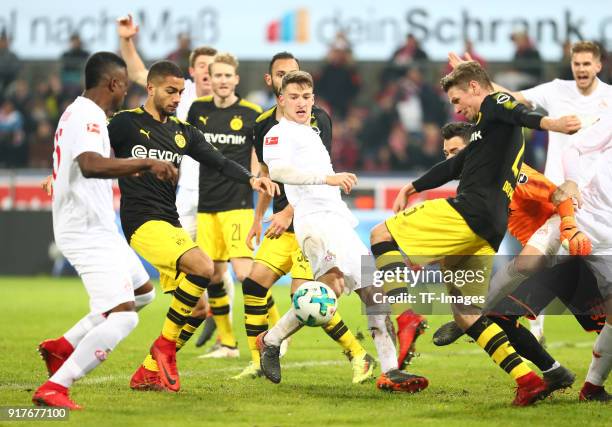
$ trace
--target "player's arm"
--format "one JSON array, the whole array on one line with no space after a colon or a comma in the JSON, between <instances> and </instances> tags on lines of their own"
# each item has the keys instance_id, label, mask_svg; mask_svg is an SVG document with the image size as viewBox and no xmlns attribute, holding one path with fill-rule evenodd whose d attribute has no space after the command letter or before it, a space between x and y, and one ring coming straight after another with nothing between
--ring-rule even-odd
<instances>
[{"instance_id":1,"label":"player's arm","mask_svg":"<svg viewBox=\"0 0 612 427\"><path fill-rule=\"evenodd\" d=\"M261 235L263 230L262 223L264 215L268 208L273 198L267 194L263 193L258 195L257 203L255 209L253 223L247 235L246 240L247 245L252 251L254 248L252 241L254 237L258 246L261 241ZM269 177L267 166L261 162L260 167L260 177Z\"/></svg>"},{"instance_id":2,"label":"player's arm","mask_svg":"<svg viewBox=\"0 0 612 427\"><path fill-rule=\"evenodd\" d=\"M122 17L117 20L117 30L119 37L120 51L122 58L126 61L129 78L136 83L144 87L146 86L148 70L137 51L132 38L138 33L139 28L134 22L132 17L129 13L127 16Z\"/></svg>"},{"instance_id":3,"label":"player's arm","mask_svg":"<svg viewBox=\"0 0 612 427\"><path fill-rule=\"evenodd\" d=\"M230 179L237 182L250 185L252 189L261 193L267 194L272 197L276 194L279 194L279 186L266 177L256 178L248 170L238 163L225 157L209 143L206 140L202 132L190 125L187 129L189 133L190 141L189 148L187 154L195 160L219 172Z\"/></svg>"},{"instance_id":4,"label":"player's arm","mask_svg":"<svg viewBox=\"0 0 612 427\"><path fill-rule=\"evenodd\" d=\"M176 182L178 177L178 171L171 162L152 159L139 159L131 158L127 159L107 158L96 152L84 152L75 157L78 163L82 173L85 178L118 178L128 176L137 175L143 172L152 172L159 180L166 180Z\"/></svg>"},{"instance_id":5,"label":"player's arm","mask_svg":"<svg viewBox=\"0 0 612 427\"><path fill-rule=\"evenodd\" d=\"M460 177L466 155L468 150L464 149L459 152L456 156L438 163L416 180L402 187L395 200L393 206L393 211L397 213L406 209L409 197L419 192L436 188Z\"/></svg>"}]
</instances>

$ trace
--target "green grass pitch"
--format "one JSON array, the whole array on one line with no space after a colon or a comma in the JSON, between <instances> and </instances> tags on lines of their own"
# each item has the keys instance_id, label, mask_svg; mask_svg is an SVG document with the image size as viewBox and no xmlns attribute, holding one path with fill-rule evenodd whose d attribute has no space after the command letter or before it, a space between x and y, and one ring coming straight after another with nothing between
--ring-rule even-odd
<instances>
[{"instance_id":1,"label":"green grass pitch","mask_svg":"<svg viewBox=\"0 0 612 427\"><path fill-rule=\"evenodd\" d=\"M351 385L351 368L337 345L319 328L303 328L294 338L283 361L283 382L277 386L264 379L237 381L229 379L248 363L249 357L244 330L241 293L237 287L234 315L235 329L241 352L240 360L203 360L196 357L203 352L190 343L179 353L178 360L183 389L177 394L131 391L128 386L130 376L142 360L151 342L159 333L169 298L159 293L154 303L142 311L138 328L112 353L107 361L72 387L72 398L86 410L72 413L68 422L54 425L111 426L301 426L342 425L361 426L498 425L502 426L553 425L609 425L612 414L610 407L595 403L582 404L577 401L577 394L588 368L594 335L582 332L573 318L566 316L551 316L546 319L546 335L552 355L577 373L577 384L570 390L527 408L515 408L510 405L514 390L512 380L474 344L462 340L446 348L436 348L431 342L431 333L450 316L429 316L431 329L416 342L420 356L413 361L410 370L429 377L430 387L416 395L384 393L376 390L374 384ZM46 379L46 370L35 349L40 340L59 336L88 311L87 296L79 279L23 278L0 278L1 299L0 306L0 405L29 405L33 390ZM361 315L358 297L352 295L340 299L340 311L350 328L365 335L365 347L375 356L375 351L366 329L366 319ZM288 287L275 288L275 298L282 312L288 307ZM41 425L42 421L22 422L17 425Z\"/></svg>"}]
</instances>

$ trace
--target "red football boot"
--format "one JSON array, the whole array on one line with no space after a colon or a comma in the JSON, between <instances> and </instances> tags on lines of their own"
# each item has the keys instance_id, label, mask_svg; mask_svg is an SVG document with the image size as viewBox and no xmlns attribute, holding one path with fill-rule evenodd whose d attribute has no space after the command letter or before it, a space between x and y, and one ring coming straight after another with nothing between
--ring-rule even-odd
<instances>
[{"instance_id":1,"label":"red football boot","mask_svg":"<svg viewBox=\"0 0 612 427\"><path fill-rule=\"evenodd\" d=\"M158 365L159 369L159 378L166 389L175 392L179 391L180 387L180 383L176 359L176 342L169 340L160 335L154 342L150 350L151 355Z\"/></svg>"},{"instance_id":2,"label":"red football boot","mask_svg":"<svg viewBox=\"0 0 612 427\"><path fill-rule=\"evenodd\" d=\"M526 406L530 405L546 396L547 387L545 382L533 372L529 373L517 379L518 386L516 390L516 396L512 404L516 406Z\"/></svg>"},{"instance_id":3,"label":"red football boot","mask_svg":"<svg viewBox=\"0 0 612 427\"><path fill-rule=\"evenodd\" d=\"M399 343L398 366L400 370L404 369L415 355L415 343L417 338L424 333L426 328L428 327L427 320L422 316L413 312L412 310L408 309L399 316L397 318L398 330L397 335Z\"/></svg>"},{"instance_id":4,"label":"red football boot","mask_svg":"<svg viewBox=\"0 0 612 427\"><path fill-rule=\"evenodd\" d=\"M165 388L161 381L160 376L158 371L154 371L147 369L141 364L131 378L130 382L130 386L133 390L142 391L163 391Z\"/></svg>"},{"instance_id":5,"label":"red football boot","mask_svg":"<svg viewBox=\"0 0 612 427\"><path fill-rule=\"evenodd\" d=\"M52 382L48 381L37 389L33 396L32 401L35 405L41 406L60 407L67 407L71 410L79 410L83 408L71 400L68 394L68 388Z\"/></svg>"},{"instance_id":6,"label":"red football boot","mask_svg":"<svg viewBox=\"0 0 612 427\"><path fill-rule=\"evenodd\" d=\"M63 336L57 339L49 339L40 343L38 347L38 352L45 363L47 368L49 377L50 377L62 366L65 361L72 353L74 349L70 343L69 343Z\"/></svg>"},{"instance_id":7,"label":"red football boot","mask_svg":"<svg viewBox=\"0 0 612 427\"><path fill-rule=\"evenodd\" d=\"M591 401L608 402L612 401L612 395L607 392L603 386L595 385L589 382L585 382L580 392L579 397L579 401Z\"/></svg>"}]
</instances>

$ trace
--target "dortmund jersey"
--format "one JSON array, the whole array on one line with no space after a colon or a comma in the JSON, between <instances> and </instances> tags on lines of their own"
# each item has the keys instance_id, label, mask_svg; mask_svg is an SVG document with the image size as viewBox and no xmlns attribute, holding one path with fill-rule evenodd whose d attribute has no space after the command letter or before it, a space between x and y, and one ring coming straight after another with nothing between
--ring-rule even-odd
<instances>
[{"instance_id":1,"label":"dortmund jersey","mask_svg":"<svg viewBox=\"0 0 612 427\"><path fill-rule=\"evenodd\" d=\"M192 104L188 114L188 121L202 131L207 141L220 151L224 156L237 162L245 168L250 169L253 144L253 128L256 118L262 111L260 107L240 98L231 106L224 108L219 108L215 106L212 95L196 99ZM238 209L253 209L253 193L250 186L232 181L215 170L201 164L200 168L198 212L217 212Z\"/></svg>"}]
</instances>

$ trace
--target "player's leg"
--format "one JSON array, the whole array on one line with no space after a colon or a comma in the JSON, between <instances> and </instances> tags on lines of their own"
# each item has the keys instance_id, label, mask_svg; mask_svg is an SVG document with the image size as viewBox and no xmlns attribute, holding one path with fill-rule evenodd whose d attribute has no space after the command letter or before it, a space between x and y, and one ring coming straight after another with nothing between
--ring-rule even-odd
<instances>
[{"instance_id":1,"label":"player's leg","mask_svg":"<svg viewBox=\"0 0 612 427\"><path fill-rule=\"evenodd\" d=\"M604 385L609 375L612 368L612 266L610 260L612 253L606 252L587 258L587 263L597 279L599 290L604 300L606 317L606 322L602 329L593 346L592 357L591 363L583 386L580 392L580 400L584 401L591 400L595 400L609 402L612 400L612 395L605 390Z\"/></svg>"},{"instance_id":2,"label":"player's leg","mask_svg":"<svg viewBox=\"0 0 612 427\"><path fill-rule=\"evenodd\" d=\"M96 254L86 248L80 253L72 254L64 252L80 274L89 296L91 313L99 313L104 319L87 332L75 347L73 352L50 378L36 390L32 400L36 405L57 406L65 406L71 409L80 409L80 406L71 401L68 396L68 390L76 380L80 379L106 359L108 355L138 324L138 316L135 310L131 278L126 264L119 258L112 257L108 258L108 254L118 253L116 246L111 238L108 246L104 246L104 239L96 239L98 251L102 245L104 250ZM101 261L99 254L104 254Z\"/></svg>"}]
</instances>

